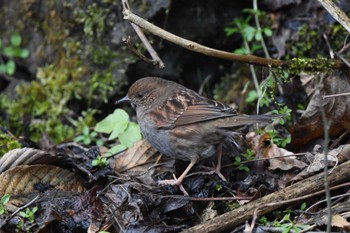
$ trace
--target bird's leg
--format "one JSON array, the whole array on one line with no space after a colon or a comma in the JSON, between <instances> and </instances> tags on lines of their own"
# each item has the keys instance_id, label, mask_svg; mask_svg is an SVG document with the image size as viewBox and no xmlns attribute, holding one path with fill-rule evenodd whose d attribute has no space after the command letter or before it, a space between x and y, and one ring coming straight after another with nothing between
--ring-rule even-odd
<instances>
[{"instance_id":1,"label":"bird's leg","mask_svg":"<svg viewBox=\"0 0 350 233\"><path fill-rule=\"evenodd\" d=\"M200 174L211 174L209 175L216 173L222 180L226 182L227 181L225 177L222 175L221 170L222 151L222 144L219 144L218 148L217 149L217 164L214 169L211 168L209 172L203 172Z\"/></svg>"},{"instance_id":2,"label":"bird's leg","mask_svg":"<svg viewBox=\"0 0 350 233\"><path fill-rule=\"evenodd\" d=\"M222 143L220 143L218 147L218 152L217 150L218 156L217 154L218 159L216 167L214 171L223 181L227 181L226 178L222 175L221 171L221 167L222 153Z\"/></svg>"},{"instance_id":3,"label":"bird's leg","mask_svg":"<svg viewBox=\"0 0 350 233\"><path fill-rule=\"evenodd\" d=\"M180 186L186 176L192 167L197 163L198 159L196 156L195 158L191 159L191 161L190 163L185 170L180 176L180 177L176 179L176 178L172 180L162 180L158 181L158 184L161 185L175 185Z\"/></svg>"}]
</instances>

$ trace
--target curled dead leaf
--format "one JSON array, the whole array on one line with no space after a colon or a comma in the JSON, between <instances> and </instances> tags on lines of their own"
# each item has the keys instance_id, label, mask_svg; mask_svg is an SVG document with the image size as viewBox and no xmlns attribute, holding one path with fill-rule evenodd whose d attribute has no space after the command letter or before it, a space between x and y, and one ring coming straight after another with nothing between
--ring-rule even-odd
<instances>
[{"instance_id":1,"label":"curled dead leaf","mask_svg":"<svg viewBox=\"0 0 350 233\"><path fill-rule=\"evenodd\" d=\"M307 166L307 164L301 161L295 156L294 155L293 157L294 153L287 150L279 147L271 141L271 137L269 134L265 134L260 136L257 154L260 155L259 157L269 158L269 162L270 164L268 167L269 170L273 170L280 169L286 171L296 168L301 169Z\"/></svg>"},{"instance_id":2,"label":"curled dead leaf","mask_svg":"<svg viewBox=\"0 0 350 233\"><path fill-rule=\"evenodd\" d=\"M23 148L19 149L15 149L8 152L3 156L0 159L0 174L5 171L9 169L20 165L41 164L48 164L58 160L58 158L49 154L47 152L31 148Z\"/></svg>"},{"instance_id":3,"label":"curled dead leaf","mask_svg":"<svg viewBox=\"0 0 350 233\"><path fill-rule=\"evenodd\" d=\"M295 126L292 132L292 145L294 148L298 146L304 145L314 139L322 137L324 130L323 122L321 114L321 106L325 113L330 126L329 127L329 135L334 136L338 135L350 129L349 127L350 115L350 95L339 96L335 97L325 98L322 96L346 93L350 93L350 75L349 71L339 71L323 77L321 78L319 83L316 75L313 75L310 81L310 76L306 76L301 78L309 81L304 83L307 93L311 95L311 98L307 108ZM318 91L314 91L318 89Z\"/></svg>"},{"instance_id":4,"label":"curled dead leaf","mask_svg":"<svg viewBox=\"0 0 350 233\"><path fill-rule=\"evenodd\" d=\"M84 191L83 181L73 173L69 171L56 166L48 165L22 165L10 169L2 173L0 176L1 183L0 184L0 196L7 194L13 195L41 191L40 188L44 188L45 189L50 188L63 190L71 192L80 192Z\"/></svg>"},{"instance_id":5,"label":"curled dead leaf","mask_svg":"<svg viewBox=\"0 0 350 233\"><path fill-rule=\"evenodd\" d=\"M325 165L325 156L323 152L321 151L315 150L314 154L309 152L307 156L310 161L310 165L293 178L293 181L298 181L306 178L318 172L323 170ZM350 159L350 145L348 144L346 145L339 146L339 147L328 152L327 157L328 165L326 166L334 166L339 163L341 163Z\"/></svg>"}]
</instances>

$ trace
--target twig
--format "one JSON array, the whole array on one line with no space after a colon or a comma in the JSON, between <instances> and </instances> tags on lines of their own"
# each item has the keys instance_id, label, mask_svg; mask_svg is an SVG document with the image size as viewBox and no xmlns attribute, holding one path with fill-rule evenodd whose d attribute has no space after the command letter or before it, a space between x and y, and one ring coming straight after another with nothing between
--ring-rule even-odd
<instances>
[{"instance_id":1,"label":"twig","mask_svg":"<svg viewBox=\"0 0 350 233\"><path fill-rule=\"evenodd\" d=\"M223 59L228 60L240 61L255 65L266 66L270 65L276 67L287 65L288 62L280 60L270 59L260 57L252 55L240 55L211 48L175 35L164 30L154 25L140 17L134 14L128 9L123 10L124 19L129 21L143 28L153 34L180 46L192 51Z\"/></svg>"},{"instance_id":2,"label":"twig","mask_svg":"<svg viewBox=\"0 0 350 233\"><path fill-rule=\"evenodd\" d=\"M329 12L335 20L339 22L349 33L350 31L350 20L344 12L331 0L319 0L319 1L325 9Z\"/></svg>"},{"instance_id":3,"label":"twig","mask_svg":"<svg viewBox=\"0 0 350 233\"><path fill-rule=\"evenodd\" d=\"M345 56L343 56L339 53L335 53L336 57L338 57L343 63L349 67L350 67L350 65L349 61L348 61L343 57Z\"/></svg>"},{"instance_id":4,"label":"twig","mask_svg":"<svg viewBox=\"0 0 350 233\"><path fill-rule=\"evenodd\" d=\"M139 57L146 62L150 63L154 63L152 64L157 65L158 62L152 59L150 59L148 58L135 48L132 44L131 38L129 36L126 40L124 37L123 41L133 53L134 53Z\"/></svg>"},{"instance_id":5,"label":"twig","mask_svg":"<svg viewBox=\"0 0 350 233\"><path fill-rule=\"evenodd\" d=\"M347 93L343 93L328 95L323 95L322 97L323 99L337 97L346 96L350 95L350 92L345 92Z\"/></svg>"},{"instance_id":6,"label":"twig","mask_svg":"<svg viewBox=\"0 0 350 233\"><path fill-rule=\"evenodd\" d=\"M288 200L319 191L324 189L323 183L318 181L324 177L323 172L296 183L283 189L270 194L249 203L238 208L209 220L204 223L198 224L188 229L183 231L183 233L191 233L198 232L205 233L224 232L228 232L236 226L245 222L246 220L251 219L255 209L267 203L275 202L275 205L260 209L259 214L265 214L283 206L281 203L286 200ZM331 188L340 187L338 184L345 181L349 181L350 175L349 171L350 161L346 161L335 168L334 172L330 174L329 178L332 185L338 185ZM345 183L342 187L350 186L350 183Z\"/></svg>"},{"instance_id":7,"label":"twig","mask_svg":"<svg viewBox=\"0 0 350 233\"><path fill-rule=\"evenodd\" d=\"M321 103L320 104L320 109L321 115L324 131L324 146L323 150L324 156L324 165L325 163L324 170L324 182L326 198L328 219L327 220L327 233L331 232L332 222L331 198L329 180L328 175L329 177L328 170L328 166L326 166L328 163L328 153L329 133L329 125L327 119L327 118L324 107L323 108L322 98L320 98ZM316 94L320 96L320 85L316 90ZM322 81L323 80L323 76L322 75L321 80Z\"/></svg>"},{"instance_id":8,"label":"twig","mask_svg":"<svg viewBox=\"0 0 350 233\"><path fill-rule=\"evenodd\" d=\"M265 57L270 58L272 57L269 54L265 41L263 35L260 40L265 56ZM260 31L262 34L262 30L260 25L259 18L257 13L255 13L254 16L255 23L258 31ZM258 7L257 0L253 0L253 10L257 12L258 12Z\"/></svg>"},{"instance_id":9,"label":"twig","mask_svg":"<svg viewBox=\"0 0 350 233\"><path fill-rule=\"evenodd\" d=\"M253 230L258 216L259 211L264 208L279 205L284 205L296 202L310 198L324 193L325 191L325 189L315 192L299 197L293 198L288 200L270 203L267 203L256 208L254 211L251 227L251 231L250 232ZM346 187L350 185L350 182L349 182L334 186L328 189L334 190L339 188Z\"/></svg>"},{"instance_id":10,"label":"twig","mask_svg":"<svg viewBox=\"0 0 350 233\"><path fill-rule=\"evenodd\" d=\"M151 63L158 64L159 68L163 68L165 67L163 62L160 58L157 53L149 42L144 34L138 25L131 23L131 25L144 45L151 56L153 60L153 62ZM130 7L127 0L122 0L123 9L123 13L125 11L130 11Z\"/></svg>"},{"instance_id":11,"label":"twig","mask_svg":"<svg viewBox=\"0 0 350 233\"><path fill-rule=\"evenodd\" d=\"M15 211L7 218L6 217L6 221L5 219L4 222L0 227L0 229L18 213L32 204L40 198L40 195L35 196L31 201L30 201L26 204L21 207L20 207Z\"/></svg>"},{"instance_id":12,"label":"twig","mask_svg":"<svg viewBox=\"0 0 350 233\"><path fill-rule=\"evenodd\" d=\"M175 35L164 30L160 28L138 16L132 13L123 3L127 0L122 0L124 9L123 11L124 19L129 21L135 24L153 34L161 38L171 42L192 51L214 57L227 60L243 62L249 64L262 66L269 67L288 67L293 61L286 61L267 58L260 57L253 55L241 55L215 49L211 48ZM338 60L330 60L330 68L335 69L343 69L347 68L342 61ZM313 71L315 71L315 67L313 67ZM305 70L309 69L306 66Z\"/></svg>"}]
</instances>

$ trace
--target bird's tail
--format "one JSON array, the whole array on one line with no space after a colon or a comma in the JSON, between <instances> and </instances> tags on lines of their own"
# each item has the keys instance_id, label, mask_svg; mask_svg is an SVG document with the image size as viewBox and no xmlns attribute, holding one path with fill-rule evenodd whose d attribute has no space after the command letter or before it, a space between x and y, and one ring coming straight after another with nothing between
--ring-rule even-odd
<instances>
[{"instance_id":1,"label":"bird's tail","mask_svg":"<svg viewBox=\"0 0 350 233\"><path fill-rule=\"evenodd\" d=\"M278 119L282 117L284 115L239 115L235 116L226 118L222 118L222 121L220 125L220 128L229 128L246 125L258 123L271 123L276 119Z\"/></svg>"}]
</instances>

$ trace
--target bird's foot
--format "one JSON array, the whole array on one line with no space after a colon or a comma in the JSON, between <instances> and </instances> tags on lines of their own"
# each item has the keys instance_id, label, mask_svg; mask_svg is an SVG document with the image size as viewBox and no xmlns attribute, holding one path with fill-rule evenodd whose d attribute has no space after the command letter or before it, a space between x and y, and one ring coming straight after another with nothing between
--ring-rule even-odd
<instances>
[{"instance_id":1,"label":"bird's foot","mask_svg":"<svg viewBox=\"0 0 350 233\"><path fill-rule=\"evenodd\" d=\"M175 175L173 175L174 179L170 180L160 180L157 182L159 186L160 185L169 185L176 186L174 185L178 186L185 196L189 196L189 195L185 189L184 188L182 184L182 181L184 180L178 179L177 179Z\"/></svg>"},{"instance_id":2,"label":"bird's foot","mask_svg":"<svg viewBox=\"0 0 350 233\"><path fill-rule=\"evenodd\" d=\"M209 168L207 169L211 169L210 171L206 172L200 172L195 174L210 175L217 174L221 180L225 181L226 182L227 182L226 178L223 176L220 170L221 169L214 168L216 169Z\"/></svg>"},{"instance_id":3,"label":"bird's foot","mask_svg":"<svg viewBox=\"0 0 350 233\"><path fill-rule=\"evenodd\" d=\"M174 186L176 185L178 186L182 184L178 182L180 180L176 179L171 179L173 180L160 180L158 181L158 185L170 185Z\"/></svg>"}]
</instances>

